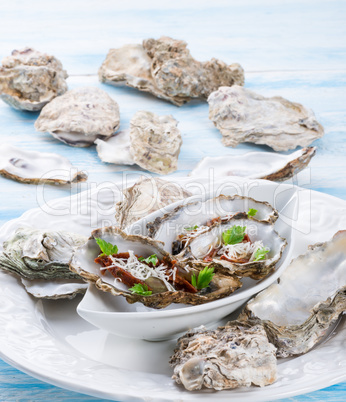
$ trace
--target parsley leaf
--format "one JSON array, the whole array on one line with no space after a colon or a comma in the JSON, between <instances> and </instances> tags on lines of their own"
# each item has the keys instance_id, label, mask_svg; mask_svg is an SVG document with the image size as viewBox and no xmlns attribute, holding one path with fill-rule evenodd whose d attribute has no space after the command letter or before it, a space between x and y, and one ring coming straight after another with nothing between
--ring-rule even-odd
<instances>
[{"instance_id":1,"label":"parsley leaf","mask_svg":"<svg viewBox=\"0 0 346 402\"><path fill-rule=\"evenodd\" d=\"M130 291L135 294L144 295L142 296L147 296L153 294L151 293L153 292L148 290L148 286L144 284L138 283L133 286L134 287L129 288L129 292Z\"/></svg>"},{"instance_id":2,"label":"parsley leaf","mask_svg":"<svg viewBox=\"0 0 346 402\"><path fill-rule=\"evenodd\" d=\"M208 286L212 280L214 275L214 268L205 267L202 271L200 271L197 278L195 274L192 274L191 279L191 283L196 289L200 290L204 288L209 287Z\"/></svg>"},{"instance_id":3,"label":"parsley leaf","mask_svg":"<svg viewBox=\"0 0 346 402\"><path fill-rule=\"evenodd\" d=\"M258 210L251 208L250 208L247 214L249 217L253 217L257 214Z\"/></svg>"},{"instance_id":4,"label":"parsley leaf","mask_svg":"<svg viewBox=\"0 0 346 402\"><path fill-rule=\"evenodd\" d=\"M256 261L264 260L266 255L270 250L269 248L263 247L264 248L259 248L255 251L254 256L254 260L252 261L258 262Z\"/></svg>"},{"instance_id":5,"label":"parsley leaf","mask_svg":"<svg viewBox=\"0 0 346 402\"><path fill-rule=\"evenodd\" d=\"M139 261L147 263L149 266L150 262L154 267L158 263L158 259L156 254L154 254L146 258L143 257L139 257L138 259Z\"/></svg>"},{"instance_id":6,"label":"parsley leaf","mask_svg":"<svg viewBox=\"0 0 346 402\"><path fill-rule=\"evenodd\" d=\"M195 226L185 227L186 232L187 231L192 231L197 229L198 227L198 225L193 225Z\"/></svg>"},{"instance_id":7,"label":"parsley leaf","mask_svg":"<svg viewBox=\"0 0 346 402\"><path fill-rule=\"evenodd\" d=\"M222 237L224 244L228 245L237 244L242 242L245 236L246 226L245 227L239 226L234 225L234 226L227 230L222 233Z\"/></svg>"},{"instance_id":8,"label":"parsley leaf","mask_svg":"<svg viewBox=\"0 0 346 402\"><path fill-rule=\"evenodd\" d=\"M95 240L99 246L102 252L101 256L102 255L108 255L117 254L118 252L118 247L115 245L113 245L100 238L95 238Z\"/></svg>"}]
</instances>

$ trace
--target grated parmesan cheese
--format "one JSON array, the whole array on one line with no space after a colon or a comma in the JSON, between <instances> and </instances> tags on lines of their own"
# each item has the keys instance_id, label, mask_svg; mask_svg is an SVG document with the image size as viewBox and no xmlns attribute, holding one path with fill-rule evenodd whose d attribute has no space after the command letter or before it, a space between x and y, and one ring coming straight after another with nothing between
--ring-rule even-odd
<instances>
[{"instance_id":1,"label":"grated parmesan cheese","mask_svg":"<svg viewBox=\"0 0 346 402\"><path fill-rule=\"evenodd\" d=\"M228 258L233 259L245 259L250 257L249 261L253 261L255 252L260 248L263 248L264 246L262 241L257 241L253 243L249 242L240 243L231 245L225 245L218 251L218 255L224 255Z\"/></svg>"}]
</instances>

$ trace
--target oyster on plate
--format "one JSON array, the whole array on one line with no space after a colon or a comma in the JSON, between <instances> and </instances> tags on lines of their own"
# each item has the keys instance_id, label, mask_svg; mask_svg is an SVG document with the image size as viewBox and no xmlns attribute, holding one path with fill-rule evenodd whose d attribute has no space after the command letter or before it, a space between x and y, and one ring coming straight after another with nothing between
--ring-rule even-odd
<instances>
[{"instance_id":1,"label":"oyster on plate","mask_svg":"<svg viewBox=\"0 0 346 402\"><path fill-rule=\"evenodd\" d=\"M255 385L262 387L273 383L277 376L277 367L275 353L276 349L268 340L266 333L261 325L250 326L246 323L234 321L228 323L223 327L219 327L214 330L207 330L203 326L189 331L178 340L177 345L170 360L170 364L174 369L173 379L190 391L199 390L203 387L219 390Z\"/></svg>"},{"instance_id":2,"label":"oyster on plate","mask_svg":"<svg viewBox=\"0 0 346 402\"><path fill-rule=\"evenodd\" d=\"M83 172L78 171L70 162L68 159L60 155L52 153L45 153L34 151L27 151L8 144L4 144L0 146L0 175L19 182L31 184L68 184L86 181L88 176Z\"/></svg>"},{"instance_id":3,"label":"oyster on plate","mask_svg":"<svg viewBox=\"0 0 346 402\"><path fill-rule=\"evenodd\" d=\"M14 50L11 55L2 60L2 67L0 67L0 97L7 103L13 107L20 110L38 111L55 97L61 95L67 91L67 84L65 80L68 76L60 61L53 56L42 53L28 47L21 50Z\"/></svg>"},{"instance_id":4,"label":"oyster on plate","mask_svg":"<svg viewBox=\"0 0 346 402\"><path fill-rule=\"evenodd\" d=\"M178 184L157 178L145 178L143 177L132 186L123 190L124 199L116 204L116 212L115 216L118 226L123 229L133 223L157 210L162 209L168 205L191 196L192 194L185 190Z\"/></svg>"},{"instance_id":5,"label":"oyster on plate","mask_svg":"<svg viewBox=\"0 0 346 402\"><path fill-rule=\"evenodd\" d=\"M60 97L56 98L43 108L35 124L36 131L48 132L54 137L63 142L71 146L82 147L87 147L93 145L94 141L99 138L105 139L113 136L118 129L120 124L119 108L117 103L104 91L96 87L83 87L70 90Z\"/></svg>"},{"instance_id":6,"label":"oyster on plate","mask_svg":"<svg viewBox=\"0 0 346 402\"><path fill-rule=\"evenodd\" d=\"M100 81L110 84L115 84L122 81L127 85L152 94L162 99L167 100L178 106L180 106L194 98L207 99L210 93L216 90L221 86L230 86L234 84L244 85L244 72L241 66L236 63L230 65L214 58L206 62L199 62L194 59L187 48L186 42L163 36L158 39L148 39L143 41L142 45L126 45L118 49L111 49L99 70Z\"/></svg>"},{"instance_id":7,"label":"oyster on plate","mask_svg":"<svg viewBox=\"0 0 346 402\"><path fill-rule=\"evenodd\" d=\"M273 284L249 301L238 319L253 325L261 324L265 329L269 339L277 348L277 356L282 357L306 353L323 338L342 313L346 311L346 230L337 232L330 241L313 245L306 253L294 259L281 276L277 283Z\"/></svg>"},{"instance_id":8,"label":"oyster on plate","mask_svg":"<svg viewBox=\"0 0 346 402\"><path fill-rule=\"evenodd\" d=\"M305 169L316 152L316 147L307 147L294 152L288 155L277 154L272 152L252 152L239 155L225 155L217 157L204 157L191 172L188 176L203 176L208 177L212 175L216 177L225 176L236 176L245 177L253 179L262 179L274 181L282 181L287 180Z\"/></svg>"},{"instance_id":9,"label":"oyster on plate","mask_svg":"<svg viewBox=\"0 0 346 402\"><path fill-rule=\"evenodd\" d=\"M219 299L228 296L242 285L238 278L217 273L212 277L210 283L204 288L195 287L192 283L192 275L199 276L198 271L180 265L167 253L161 248L159 243L149 238L138 235L129 235L115 227L105 227L93 231L89 241L75 252L70 263L70 269L88 281L93 282L97 289L117 295L125 296L128 303L142 302L145 306L159 309L174 303L180 303L196 305ZM110 248L101 250L100 242Z\"/></svg>"},{"instance_id":10,"label":"oyster on plate","mask_svg":"<svg viewBox=\"0 0 346 402\"><path fill-rule=\"evenodd\" d=\"M78 234L61 231L48 231L28 227L24 228L18 228L13 236L3 244L3 250L0 254L0 268L4 270L12 273L20 277L28 292L37 297L56 298L71 297L86 290L87 286L80 276L74 273L69 270L69 262L74 250L86 242L87 238Z\"/></svg>"},{"instance_id":11,"label":"oyster on plate","mask_svg":"<svg viewBox=\"0 0 346 402\"><path fill-rule=\"evenodd\" d=\"M160 174L167 174L173 172L177 169L178 158L182 141L181 134L177 127L178 122L171 115L159 116L149 111L138 111L133 117L130 122L130 130L120 133L107 141L96 140L98 154L101 160L105 162L117 164L136 164L149 171Z\"/></svg>"},{"instance_id":12,"label":"oyster on plate","mask_svg":"<svg viewBox=\"0 0 346 402\"><path fill-rule=\"evenodd\" d=\"M252 142L258 144L267 145L277 151L286 151L300 146L305 147L311 144L315 140L323 136L324 130L320 123L316 120L314 113L300 104L291 102L281 97L267 98L235 84L232 88L223 86L211 94L208 99L209 107L209 118L220 131L223 136L222 143L226 146L234 147L243 142Z\"/></svg>"}]
</instances>

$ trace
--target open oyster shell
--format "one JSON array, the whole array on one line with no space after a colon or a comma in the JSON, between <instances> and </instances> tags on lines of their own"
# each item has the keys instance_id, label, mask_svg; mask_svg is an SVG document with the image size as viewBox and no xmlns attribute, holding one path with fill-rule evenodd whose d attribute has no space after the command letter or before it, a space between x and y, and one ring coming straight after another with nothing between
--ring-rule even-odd
<instances>
[{"instance_id":1,"label":"open oyster shell","mask_svg":"<svg viewBox=\"0 0 346 402\"><path fill-rule=\"evenodd\" d=\"M144 40L142 45L127 45L119 49L111 49L99 70L99 77L101 81L110 84L114 84L118 82L124 82L129 86L136 88L142 91L149 92L158 97L169 101L176 105L180 106L194 98L207 98L211 92L225 85L229 86L234 84L243 85L244 81L244 72L241 66L237 63L229 65L219 60L215 59L205 62L199 62L194 59L187 48L186 42L163 36L159 40L151 39Z\"/></svg>"},{"instance_id":2,"label":"open oyster shell","mask_svg":"<svg viewBox=\"0 0 346 402\"><path fill-rule=\"evenodd\" d=\"M89 284L80 279L61 279L49 280L49 281L42 279L28 280L30 279L21 278L21 281L25 288L27 292L36 298L49 299L55 300L60 299L71 299L80 294L85 294Z\"/></svg>"},{"instance_id":3,"label":"open oyster shell","mask_svg":"<svg viewBox=\"0 0 346 402\"><path fill-rule=\"evenodd\" d=\"M210 95L208 99L209 107L209 118L220 131L223 136L222 143L226 146L234 147L243 142L250 142L267 145L277 151L286 151L300 146L305 147L309 145L315 140L322 137L324 133L323 127L318 123L313 112L300 104L291 102L281 97L267 98L235 84L231 87L221 87Z\"/></svg>"},{"instance_id":4,"label":"open oyster shell","mask_svg":"<svg viewBox=\"0 0 346 402\"><path fill-rule=\"evenodd\" d=\"M56 98L43 108L35 124L36 131L49 132L52 136L69 145L79 147L87 147L93 145L94 141L99 138L105 139L111 137L118 130L120 123L119 107L117 103L104 91L96 87L81 87L69 91L60 97Z\"/></svg>"},{"instance_id":5,"label":"open oyster shell","mask_svg":"<svg viewBox=\"0 0 346 402\"><path fill-rule=\"evenodd\" d=\"M115 216L118 226L123 229L144 217L159 209L162 209L166 206L179 200L185 199L193 194L186 191L179 185L175 183L156 178L142 178L132 186L123 190L124 199L116 204L116 212Z\"/></svg>"},{"instance_id":6,"label":"open oyster shell","mask_svg":"<svg viewBox=\"0 0 346 402\"><path fill-rule=\"evenodd\" d=\"M102 161L117 164L136 164L145 169L158 174L167 174L176 170L182 140L180 132L177 127L178 122L171 115L159 116L153 113L145 111L138 111L131 120L129 132L123 132L119 134L107 141L96 140L98 154Z\"/></svg>"},{"instance_id":7,"label":"open oyster shell","mask_svg":"<svg viewBox=\"0 0 346 402\"><path fill-rule=\"evenodd\" d=\"M17 109L21 110L36 111L41 110L43 106L59 95L61 95L67 91L67 84L65 80L68 76L60 61L53 56L42 53L28 47L21 50L14 50L11 55L3 59L0 69L0 97L7 103Z\"/></svg>"},{"instance_id":8,"label":"open oyster shell","mask_svg":"<svg viewBox=\"0 0 346 402\"><path fill-rule=\"evenodd\" d=\"M284 181L294 176L307 167L311 159L316 153L316 147L308 147L299 150L288 155L277 154L272 152L252 152L239 155L227 155L216 157L204 157L191 172L188 176L204 176L209 177L212 173L215 177L226 176L237 176L255 179L264 179L274 181Z\"/></svg>"},{"instance_id":9,"label":"open oyster shell","mask_svg":"<svg viewBox=\"0 0 346 402\"><path fill-rule=\"evenodd\" d=\"M68 184L86 181L88 177L84 172L77 171L72 165L68 159L60 155L52 153L45 153L34 151L27 151L8 144L4 144L0 146L0 175L19 182L31 184Z\"/></svg>"},{"instance_id":10,"label":"open oyster shell","mask_svg":"<svg viewBox=\"0 0 346 402\"><path fill-rule=\"evenodd\" d=\"M277 347L277 356L284 357L305 353L309 351L328 331L342 313L346 311L346 231L340 231L328 242L315 244L304 254L294 259L281 276L278 282L261 292L246 305L239 319L255 325L259 324L263 325L270 341Z\"/></svg>"},{"instance_id":11,"label":"open oyster shell","mask_svg":"<svg viewBox=\"0 0 346 402\"><path fill-rule=\"evenodd\" d=\"M230 389L244 386L248 387L253 384L261 387L272 384L277 378L277 367L275 353L276 349L268 340L266 333L261 325L251 326L245 323L234 321L227 323L225 327L220 327L215 330L206 330L203 326L192 330L188 332L178 340L177 346L170 360L170 364L174 369L173 379L190 391L199 390L203 387L210 388L217 390Z\"/></svg>"},{"instance_id":12,"label":"open oyster shell","mask_svg":"<svg viewBox=\"0 0 346 402\"><path fill-rule=\"evenodd\" d=\"M100 238L114 245L118 246L119 252L126 252L131 249L136 255L145 257L145 258L155 253L159 259L165 258L169 261L172 261L171 256L162 249L158 242L144 236L130 235L115 227L106 227L93 231L89 241L75 252L70 263L70 269L87 280L94 283L96 287L100 290L112 293L114 295L119 295L124 296L129 303L142 302L145 306L159 309L167 306L173 303L180 303L196 305L219 299L227 296L243 285L236 277L219 274L215 274L209 287L201 290L197 293L191 293L181 290L170 290L164 289L153 282L155 289L151 295L144 296L139 294L133 293L122 283L109 275L102 275L99 265L93 261L100 253L100 249L94 238ZM178 265L178 268L182 274L183 268ZM155 278L150 277L145 283ZM197 272L193 270L189 272Z\"/></svg>"}]
</instances>

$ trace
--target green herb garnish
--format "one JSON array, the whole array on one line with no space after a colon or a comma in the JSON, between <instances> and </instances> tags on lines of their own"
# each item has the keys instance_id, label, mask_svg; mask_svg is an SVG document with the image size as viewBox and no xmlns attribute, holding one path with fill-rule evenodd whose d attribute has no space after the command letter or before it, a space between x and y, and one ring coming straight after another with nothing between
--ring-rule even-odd
<instances>
[{"instance_id":1,"label":"green herb garnish","mask_svg":"<svg viewBox=\"0 0 346 402\"><path fill-rule=\"evenodd\" d=\"M158 259L156 254L154 254L146 258L143 257L139 257L138 259L139 261L147 263L149 266L150 262L154 267L158 263Z\"/></svg>"},{"instance_id":2,"label":"green herb garnish","mask_svg":"<svg viewBox=\"0 0 346 402\"><path fill-rule=\"evenodd\" d=\"M202 271L200 271L197 278L195 274L192 274L191 279L191 283L196 289L200 290L207 287L210 283L211 282L214 275L214 268L205 267Z\"/></svg>"},{"instance_id":3,"label":"green herb garnish","mask_svg":"<svg viewBox=\"0 0 346 402\"><path fill-rule=\"evenodd\" d=\"M115 245L113 245L100 238L95 238L95 240L99 246L102 252L101 256L106 255L118 254L118 247Z\"/></svg>"},{"instance_id":4,"label":"green herb garnish","mask_svg":"<svg viewBox=\"0 0 346 402\"><path fill-rule=\"evenodd\" d=\"M135 294L144 295L142 296L147 296L153 294L151 293L153 292L148 290L148 286L144 284L138 283L131 288L129 288L129 292L130 291Z\"/></svg>"},{"instance_id":5,"label":"green herb garnish","mask_svg":"<svg viewBox=\"0 0 346 402\"><path fill-rule=\"evenodd\" d=\"M249 217L253 217L257 214L258 210L251 208L250 208L247 214Z\"/></svg>"},{"instance_id":6,"label":"green herb garnish","mask_svg":"<svg viewBox=\"0 0 346 402\"><path fill-rule=\"evenodd\" d=\"M253 261L257 261L264 260L266 255L270 250L268 248L264 247L263 248L259 248L255 251L254 256L254 257Z\"/></svg>"},{"instance_id":7,"label":"green herb garnish","mask_svg":"<svg viewBox=\"0 0 346 402\"><path fill-rule=\"evenodd\" d=\"M239 226L234 225L234 226L227 230L222 233L222 237L224 244L228 245L237 244L242 242L245 236L246 226L245 227Z\"/></svg>"},{"instance_id":8,"label":"green herb garnish","mask_svg":"<svg viewBox=\"0 0 346 402\"><path fill-rule=\"evenodd\" d=\"M197 229L198 227L198 225L193 225L195 226L186 227L185 230L188 231L192 231Z\"/></svg>"}]
</instances>

